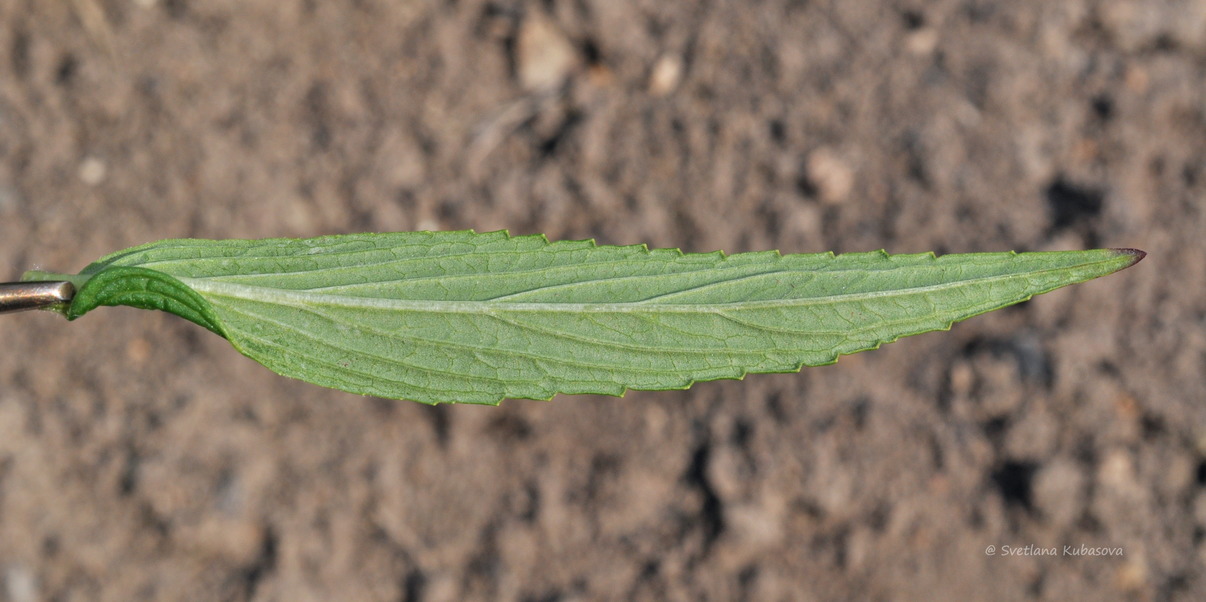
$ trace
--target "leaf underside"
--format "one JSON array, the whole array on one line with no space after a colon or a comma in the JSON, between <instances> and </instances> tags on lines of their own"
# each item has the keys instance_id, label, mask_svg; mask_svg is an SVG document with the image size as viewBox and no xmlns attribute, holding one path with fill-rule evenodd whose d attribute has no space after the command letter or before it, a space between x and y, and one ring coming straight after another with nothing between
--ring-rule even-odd
<instances>
[{"instance_id":1,"label":"leaf underside","mask_svg":"<svg viewBox=\"0 0 1206 602\"><path fill-rule=\"evenodd\" d=\"M101 305L126 305L175 313L227 338L239 351L280 374L355 393L418 401L497 404L503 398L549 399L556 393L621 395L627 389L658 390L687 388L695 381L742 378L747 373L787 372L835 362L838 356L872 348L906 335L950 328L951 323L1130 266L1143 255L1130 250L945 255L868 253L780 255L776 252L684 254L677 250L650 250L643 246L597 246L591 241L550 242L542 236L510 237L506 232L478 233L468 231L345 235L305 239L225 240L165 240L111 254L70 277L31 271L25 279L68 278L79 290L65 313L72 320Z\"/></svg>"}]
</instances>

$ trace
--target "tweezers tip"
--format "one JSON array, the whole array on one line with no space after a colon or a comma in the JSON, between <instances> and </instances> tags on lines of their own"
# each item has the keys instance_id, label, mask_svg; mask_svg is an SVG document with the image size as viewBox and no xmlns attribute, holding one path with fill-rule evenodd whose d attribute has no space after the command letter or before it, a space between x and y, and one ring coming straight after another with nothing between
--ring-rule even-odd
<instances>
[{"instance_id":1,"label":"tweezers tip","mask_svg":"<svg viewBox=\"0 0 1206 602\"><path fill-rule=\"evenodd\" d=\"M0 283L0 313L5 313L35 309L45 309L63 305L70 302L74 298L75 288L70 281L29 281L27 282L16 282Z\"/></svg>"}]
</instances>

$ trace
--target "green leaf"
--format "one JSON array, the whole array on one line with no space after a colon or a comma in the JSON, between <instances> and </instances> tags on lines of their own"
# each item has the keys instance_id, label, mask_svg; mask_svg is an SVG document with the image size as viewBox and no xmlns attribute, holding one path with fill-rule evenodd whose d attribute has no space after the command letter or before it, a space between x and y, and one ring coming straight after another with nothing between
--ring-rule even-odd
<instances>
[{"instance_id":1,"label":"green leaf","mask_svg":"<svg viewBox=\"0 0 1206 602\"><path fill-rule=\"evenodd\" d=\"M949 328L953 322L1128 267L1143 257L1140 251L1116 249L1064 252L945 255L868 253L780 255L776 252L686 254L637 246L597 246L591 241L548 242L544 237L466 231L346 235L304 239L230 240L165 240L111 254L74 276L29 272L25 280L69 279L79 288L65 315L73 320L101 305L124 305L172 312L227 338L238 350L280 374L355 393L425 402L497 403L504 398L548 399L558 393L623 394L626 389L683 389L696 381L741 378L746 374L797 371L802 367L834 363L839 355L870 349L903 336Z\"/></svg>"}]
</instances>

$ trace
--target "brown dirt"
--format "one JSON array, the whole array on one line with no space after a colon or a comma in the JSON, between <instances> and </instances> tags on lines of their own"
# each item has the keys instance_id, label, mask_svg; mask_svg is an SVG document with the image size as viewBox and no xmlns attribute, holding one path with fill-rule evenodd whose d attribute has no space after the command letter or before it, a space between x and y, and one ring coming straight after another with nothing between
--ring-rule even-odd
<instances>
[{"instance_id":1,"label":"brown dirt","mask_svg":"<svg viewBox=\"0 0 1206 602\"><path fill-rule=\"evenodd\" d=\"M804 373L698 385L689 391L505 403L501 408L431 407L347 395L275 376L198 327L164 314L108 308L70 325L48 312L0 318L0 599L33 600L1097 599L1188 600L1206 587L1206 212L1206 3L1196 0L665 2L661 0L321 2L59 1L0 2L0 256L10 278L33 266L66 271L122 247L162 238L303 236L342 232L469 228L711 250L952 252L1134 246L1152 253L1138 268ZM1063 545L1121 548L1122 556L1062 556ZM1005 548L1059 547L1057 557L1003 556Z\"/></svg>"}]
</instances>

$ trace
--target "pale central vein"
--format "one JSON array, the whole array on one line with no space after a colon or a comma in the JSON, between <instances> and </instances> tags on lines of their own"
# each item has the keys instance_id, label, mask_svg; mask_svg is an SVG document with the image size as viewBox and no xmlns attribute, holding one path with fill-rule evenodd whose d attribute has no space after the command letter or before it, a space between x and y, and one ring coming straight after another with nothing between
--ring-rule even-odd
<instances>
[{"instance_id":1,"label":"pale central vein","mask_svg":"<svg viewBox=\"0 0 1206 602\"><path fill-rule=\"evenodd\" d=\"M347 296L279 289L198 278L178 278L181 282L200 293L217 296L293 306L308 306L319 305L363 309L447 313L486 314L498 312L583 313L684 313L693 314L716 313L733 309L746 310L827 305L837 302L855 302L899 296L933 293L974 285L1030 278L1032 274L1005 274L887 290L827 295L818 297L690 304L663 304L640 301L626 302L535 302L412 300Z\"/></svg>"}]
</instances>

